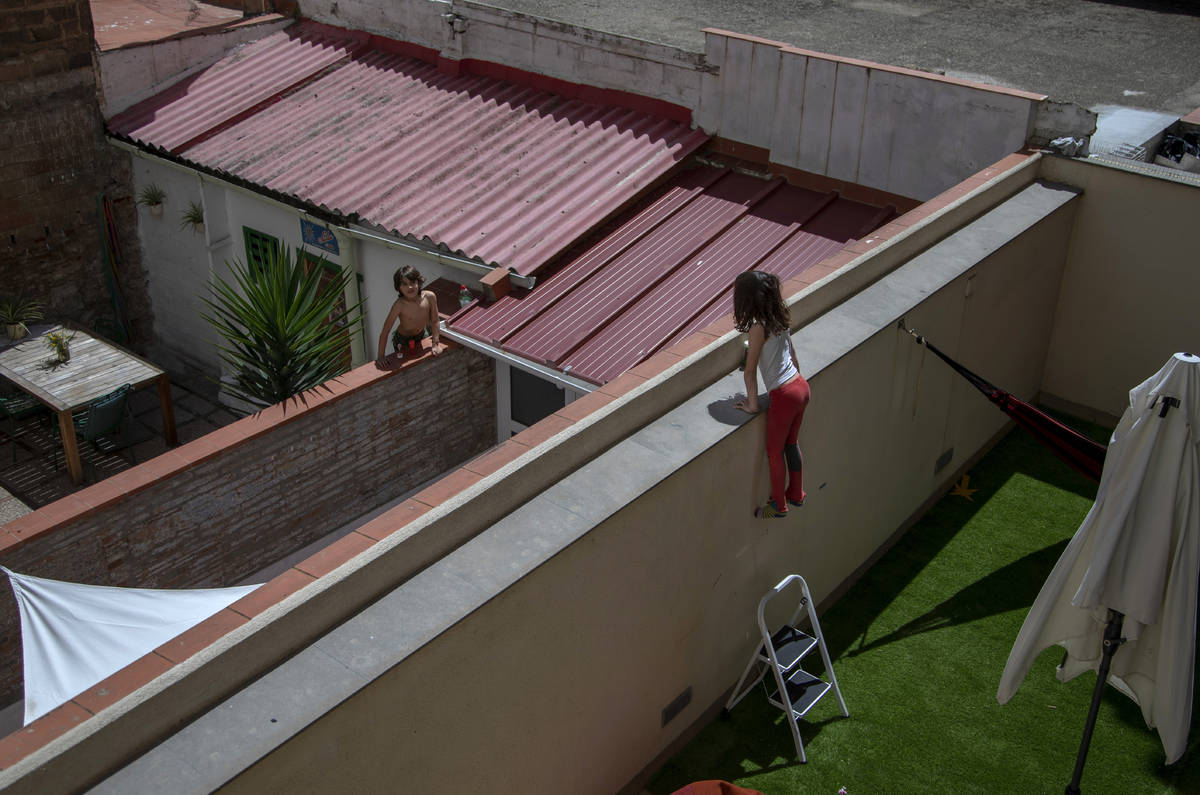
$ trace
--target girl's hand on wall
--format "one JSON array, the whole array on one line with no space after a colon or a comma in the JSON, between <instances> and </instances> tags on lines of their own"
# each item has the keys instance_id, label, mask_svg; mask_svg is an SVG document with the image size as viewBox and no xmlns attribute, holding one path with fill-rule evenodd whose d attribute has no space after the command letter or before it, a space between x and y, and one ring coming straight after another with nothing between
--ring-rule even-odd
<instances>
[{"instance_id":1,"label":"girl's hand on wall","mask_svg":"<svg viewBox=\"0 0 1200 795\"><path fill-rule=\"evenodd\" d=\"M734 407L750 414L756 414L760 411L756 401L752 402L747 399L745 400L740 400L735 402Z\"/></svg>"}]
</instances>

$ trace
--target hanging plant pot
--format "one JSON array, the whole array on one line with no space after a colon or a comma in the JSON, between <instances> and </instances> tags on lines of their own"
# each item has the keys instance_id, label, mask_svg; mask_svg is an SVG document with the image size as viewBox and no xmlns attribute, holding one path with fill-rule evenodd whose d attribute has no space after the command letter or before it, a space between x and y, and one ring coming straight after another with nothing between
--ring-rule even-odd
<instances>
[{"instance_id":1,"label":"hanging plant pot","mask_svg":"<svg viewBox=\"0 0 1200 795\"><path fill-rule=\"evenodd\" d=\"M166 198L166 192L151 182L143 188L136 199L137 203L146 207L152 216L161 216L163 212L163 204Z\"/></svg>"},{"instance_id":2,"label":"hanging plant pot","mask_svg":"<svg viewBox=\"0 0 1200 795\"><path fill-rule=\"evenodd\" d=\"M202 206L194 200L183 213L181 217L180 228L185 230L189 228L194 232L203 234L204 230L204 214Z\"/></svg>"}]
</instances>

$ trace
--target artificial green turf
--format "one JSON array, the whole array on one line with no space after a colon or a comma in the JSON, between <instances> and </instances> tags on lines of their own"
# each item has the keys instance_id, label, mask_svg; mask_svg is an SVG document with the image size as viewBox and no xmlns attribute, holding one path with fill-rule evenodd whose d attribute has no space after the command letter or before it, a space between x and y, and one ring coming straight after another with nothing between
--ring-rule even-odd
<instances>
[{"instance_id":1,"label":"artificial green turf","mask_svg":"<svg viewBox=\"0 0 1200 795\"><path fill-rule=\"evenodd\" d=\"M772 795L787 793L1028 793L1062 793L1072 773L1096 675L1085 674L1064 685L1053 676L1062 651L1055 646L1042 653L1011 702L1001 707L995 696L1003 667L1030 605L1095 498L1095 484L1063 465L1023 430L1010 433L970 473L971 500L947 494L853 588L820 618L850 717L843 718L831 693L800 724L809 764L798 763L783 713L768 704L761 688L753 690L729 714L714 721L658 772L647 789L655 795L665 795L695 780L722 779ZM1196 731L1181 761L1167 768L1157 732L1147 728L1135 703L1107 687L1081 782L1082 793L1200 793ZM1069 423L1107 442L1106 430L1070 419ZM807 669L821 672L818 655Z\"/></svg>"}]
</instances>

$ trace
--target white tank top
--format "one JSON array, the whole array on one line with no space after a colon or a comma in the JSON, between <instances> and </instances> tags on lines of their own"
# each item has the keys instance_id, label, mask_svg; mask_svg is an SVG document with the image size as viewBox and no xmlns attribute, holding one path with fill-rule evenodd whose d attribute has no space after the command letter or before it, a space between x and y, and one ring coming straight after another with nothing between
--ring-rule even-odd
<instances>
[{"instance_id":1,"label":"white tank top","mask_svg":"<svg viewBox=\"0 0 1200 795\"><path fill-rule=\"evenodd\" d=\"M789 332L785 332L766 338L758 363L759 371L768 392L784 385L799 373L792 360L790 338Z\"/></svg>"}]
</instances>

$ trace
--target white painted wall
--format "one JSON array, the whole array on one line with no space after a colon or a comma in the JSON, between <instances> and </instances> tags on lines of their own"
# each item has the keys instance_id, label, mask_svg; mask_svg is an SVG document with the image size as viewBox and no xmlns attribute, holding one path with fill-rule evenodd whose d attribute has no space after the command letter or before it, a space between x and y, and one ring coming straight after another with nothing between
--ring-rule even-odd
<instances>
[{"instance_id":1,"label":"white painted wall","mask_svg":"<svg viewBox=\"0 0 1200 795\"><path fill-rule=\"evenodd\" d=\"M168 193L162 217L153 217L147 209L139 206L139 232L153 313L156 353L167 367L194 368L216 379L223 374L216 346L219 339L202 316L203 302L214 274L232 282L230 260L246 261L244 227L276 237L282 245L294 250L304 248L300 220L320 221L298 210L247 192L152 156L133 157L135 192L153 182ZM390 280L396 258L389 248L334 231L339 240L340 254L310 247L306 248L340 267L368 276L367 308L383 306L378 318L381 323L395 296ZM203 203L206 226L202 233L180 228L180 216L192 200ZM363 339L352 343L355 365L375 357L368 319ZM357 282L347 291L348 306L358 301L359 290ZM431 270L429 261L410 255L424 273Z\"/></svg>"},{"instance_id":2,"label":"white painted wall","mask_svg":"<svg viewBox=\"0 0 1200 795\"><path fill-rule=\"evenodd\" d=\"M706 30L706 63L719 69L704 76L701 100L694 116L698 125L712 134L769 150L771 162L925 201L1023 146L1029 135L1042 97L1030 93L981 86L901 69L792 48L780 43L714 30Z\"/></svg>"},{"instance_id":3,"label":"white painted wall","mask_svg":"<svg viewBox=\"0 0 1200 795\"><path fill-rule=\"evenodd\" d=\"M155 184L167 193L162 216L153 216L145 206L138 207L138 231L153 316L156 356L168 369L195 368L216 377L220 368L216 346L217 336L200 315L212 270L207 242L210 223L218 217L210 210L206 215L209 219L204 235L180 228L180 218L190 201L202 202L201 182L195 174L175 168L158 160L134 157L132 161L135 196L148 184Z\"/></svg>"},{"instance_id":4,"label":"white painted wall","mask_svg":"<svg viewBox=\"0 0 1200 795\"><path fill-rule=\"evenodd\" d=\"M210 65L236 47L263 37L292 23L291 19L272 18L268 21L245 25L231 30L200 34L98 53L101 113L107 118L156 93Z\"/></svg>"}]
</instances>

